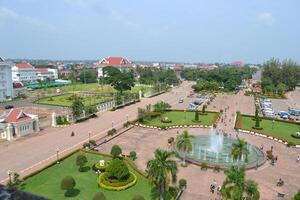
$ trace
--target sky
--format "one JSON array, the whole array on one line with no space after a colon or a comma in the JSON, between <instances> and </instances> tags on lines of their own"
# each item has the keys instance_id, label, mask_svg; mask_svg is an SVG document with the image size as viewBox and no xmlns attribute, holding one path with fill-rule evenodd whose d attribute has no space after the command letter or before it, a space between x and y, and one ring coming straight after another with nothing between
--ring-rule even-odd
<instances>
[{"instance_id":1,"label":"sky","mask_svg":"<svg viewBox=\"0 0 300 200\"><path fill-rule=\"evenodd\" d=\"M299 63L300 59L300 0L294 0L145 0L0 0L0 56L6 58L57 59L99 59L110 56L123 56L131 60L150 61L199 62L232 62L240 60L246 63L261 63L273 57L281 59L291 58Z\"/></svg>"}]
</instances>

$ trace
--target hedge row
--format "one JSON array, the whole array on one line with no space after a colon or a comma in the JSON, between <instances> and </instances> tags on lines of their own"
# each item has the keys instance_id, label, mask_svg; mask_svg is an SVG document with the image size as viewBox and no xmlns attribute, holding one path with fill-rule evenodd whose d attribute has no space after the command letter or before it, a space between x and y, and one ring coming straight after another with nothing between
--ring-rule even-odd
<instances>
[{"instance_id":1,"label":"hedge row","mask_svg":"<svg viewBox=\"0 0 300 200\"><path fill-rule=\"evenodd\" d=\"M129 183L124 184L126 185L118 186L114 186L109 182L105 180L106 173L101 173L98 178L97 181L100 187L101 187L108 190L116 191L120 191L125 190L133 186L137 183L137 176L132 172L130 172L130 177L133 177L128 179L130 179Z\"/></svg>"}]
</instances>

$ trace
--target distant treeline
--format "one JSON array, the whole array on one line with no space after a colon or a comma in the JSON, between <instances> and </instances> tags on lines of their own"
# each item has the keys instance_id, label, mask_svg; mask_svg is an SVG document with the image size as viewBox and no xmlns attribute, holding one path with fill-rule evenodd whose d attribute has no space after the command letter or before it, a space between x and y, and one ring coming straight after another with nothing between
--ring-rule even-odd
<instances>
[{"instance_id":1,"label":"distant treeline","mask_svg":"<svg viewBox=\"0 0 300 200\"><path fill-rule=\"evenodd\" d=\"M296 86L300 83L300 68L298 64L292 60L284 60L281 62L277 59L274 59L274 58L264 63L263 68L261 84L263 86L264 92L275 93L282 94L287 91L294 90Z\"/></svg>"},{"instance_id":2,"label":"distant treeline","mask_svg":"<svg viewBox=\"0 0 300 200\"><path fill-rule=\"evenodd\" d=\"M190 69L186 69L182 71L181 76L183 78L187 80L190 80L197 81L197 84L193 86L193 87L195 91L212 90L216 91L220 90L227 91L234 91L241 84L243 79L247 79L251 78L253 73L256 72L256 69L248 67L228 67L224 68L220 68L212 70Z\"/></svg>"}]
</instances>

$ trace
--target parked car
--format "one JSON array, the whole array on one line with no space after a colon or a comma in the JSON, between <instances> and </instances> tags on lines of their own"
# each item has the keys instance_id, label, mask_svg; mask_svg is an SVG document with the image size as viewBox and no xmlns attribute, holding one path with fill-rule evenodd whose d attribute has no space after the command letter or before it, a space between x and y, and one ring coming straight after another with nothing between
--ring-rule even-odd
<instances>
[{"instance_id":1,"label":"parked car","mask_svg":"<svg viewBox=\"0 0 300 200\"><path fill-rule=\"evenodd\" d=\"M197 100L192 103L196 105L201 105L202 103L203 102Z\"/></svg>"},{"instance_id":2,"label":"parked car","mask_svg":"<svg viewBox=\"0 0 300 200\"><path fill-rule=\"evenodd\" d=\"M178 101L178 103L183 103L184 101L181 97Z\"/></svg>"},{"instance_id":3,"label":"parked car","mask_svg":"<svg viewBox=\"0 0 300 200\"><path fill-rule=\"evenodd\" d=\"M7 109L11 109L15 107L12 105L7 105L3 108Z\"/></svg>"}]
</instances>

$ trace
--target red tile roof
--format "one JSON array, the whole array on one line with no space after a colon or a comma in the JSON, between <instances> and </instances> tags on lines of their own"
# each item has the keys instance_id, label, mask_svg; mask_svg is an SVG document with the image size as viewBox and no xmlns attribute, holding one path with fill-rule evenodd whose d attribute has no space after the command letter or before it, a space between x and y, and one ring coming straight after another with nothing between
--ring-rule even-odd
<instances>
[{"instance_id":1,"label":"red tile roof","mask_svg":"<svg viewBox=\"0 0 300 200\"><path fill-rule=\"evenodd\" d=\"M37 72L48 72L48 68L38 68L34 70Z\"/></svg>"},{"instance_id":2,"label":"red tile roof","mask_svg":"<svg viewBox=\"0 0 300 200\"><path fill-rule=\"evenodd\" d=\"M131 65L131 63L128 59L121 57L110 57L102 59L99 63L100 66L127 66Z\"/></svg>"},{"instance_id":3,"label":"red tile roof","mask_svg":"<svg viewBox=\"0 0 300 200\"><path fill-rule=\"evenodd\" d=\"M27 63L20 63L15 65L17 66L15 67L22 68L33 68L33 66L31 64Z\"/></svg>"},{"instance_id":4,"label":"red tile roof","mask_svg":"<svg viewBox=\"0 0 300 200\"><path fill-rule=\"evenodd\" d=\"M17 122L26 121L31 120L31 117L30 117L20 109L11 109L7 116L6 117L5 121L6 123Z\"/></svg>"}]
</instances>

